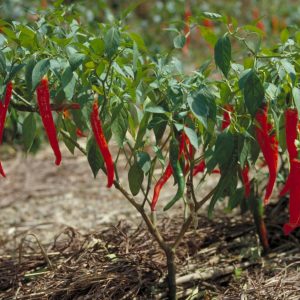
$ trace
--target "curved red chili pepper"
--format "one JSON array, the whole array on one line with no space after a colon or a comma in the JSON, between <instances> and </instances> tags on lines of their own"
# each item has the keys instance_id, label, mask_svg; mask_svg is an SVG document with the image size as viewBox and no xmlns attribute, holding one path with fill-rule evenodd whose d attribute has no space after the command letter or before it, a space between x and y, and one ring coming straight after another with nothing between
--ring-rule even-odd
<instances>
[{"instance_id":1,"label":"curved red chili pepper","mask_svg":"<svg viewBox=\"0 0 300 300\"><path fill-rule=\"evenodd\" d=\"M273 129L271 124L268 123L267 114L268 113L267 106L262 107L264 108L258 110L255 116L255 118L258 123L259 124L255 127L257 140L262 152L269 169L269 180L267 185L264 199L264 203L267 204L272 193L274 185L276 181L277 172L278 156L278 142L274 133L269 136L269 132Z\"/></svg>"},{"instance_id":2,"label":"curved red chili pepper","mask_svg":"<svg viewBox=\"0 0 300 300\"><path fill-rule=\"evenodd\" d=\"M297 109L294 109L290 108L285 111L286 140L287 148L289 155L290 162L294 159L296 159L298 155L297 146L296 148L295 141L296 141L298 132L297 133L298 127L298 113ZM289 175L288 177L285 186L284 186L279 195L282 196L288 192L289 188L290 180ZM292 165L291 163L291 167L292 169Z\"/></svg>"},{"instance_id":3,"label":"curved red chili pepper","mask_svg":"<svg viewBox=\"0 0 300 300\"><path fill-rule=\"evenodd\" d=\"M6 116L10 101L11 99L13 86L11 81L6 86L6 90L3 103L2 102L0 99L0 144L2 144L3 133L5 124ZM3 169L1 162L0 163L0 174L4 177L6 177L6 175Z\"/></svg>"},{"instance_id":4,"label":"curved red chili pepper","mask_svg":"<svg viewBox=\"0 0 300 300\"><path fill-rule=\"evenodd\" d=\"M247 162L241 172L242 180L244 185L245 193L245 198L249 198L250 194L250 188L249 171L249 166Z\"/></svg>"},{"instance_id":5,"label":"curved red chili pepper","mask_svg":"<svg viewBox=\"0 0 300 300\"><path fill-rule=\"evenodd\" d=\"M299 182L300 174L300 161L297 159L295 159L291 161L291 169L289 177L289 184L288 189L290 193L289 206L289 222L285 224L283 228L285 235L287 235L295 229L295 228L300 227L300 203L299 199L300 195L300 186Z\"/></svg>"},{"instance_id":6,"label":"curved red chili pepper","mask_svg":"<svg viewBox=\"0 0 300 300\"><path fill-rule=\"evenodd\" d=\"M231 114L234 110L233 106L229 104L228 104L224 105L224 107L223 118L221 127L222 131L226 129L226 128L230 126L231 120Z\"/></svg>"},{"instance_id":7,"label":"curved red chili pepper","mask_svg":"<svg viewBox=\"0 0 300 300\"><path fill-rule=\"evenodd\" d=\"M55 163L56 165L60 165L62 157L61 154L57 137L57 134L53 118L51 111L50 99L50 95L48 83L48 78L45 76L41 81L36 90L37 92L37 99L39 110L46 133L48 137L49 142L52 148L56 158Z\"/></svg>"},{"instance_id":8,"label":"curved red chili pepper","mask_svg":"<svg viewBox=\"0 0 300 300\"><path fill-rule=\"evenodd\" d=\"M151 211L155 211L155 209L159 196L161 190L164 185L168 180L171 176L173 172L172 168L170 163L169 163L164 173L160 179L157 182L154 189L154 192L151 204Z\"/></svg>"},{"instance_id":9,"label":"curved red chili pepper","mask_svg":"<svg viewBox=\"0 0 300 300\"><path fill-rule=\"evenodd\" d=\"M108 146L102 127L101 122L99 116L99 110L97 101L94 101L93 106L93 108L90 117L91 124L92 128L95 138L103 157L106 166L107 174L107 187L111 187L113 185L114 177L114 163L110 152Z\"/></svg>"}]
</instances>

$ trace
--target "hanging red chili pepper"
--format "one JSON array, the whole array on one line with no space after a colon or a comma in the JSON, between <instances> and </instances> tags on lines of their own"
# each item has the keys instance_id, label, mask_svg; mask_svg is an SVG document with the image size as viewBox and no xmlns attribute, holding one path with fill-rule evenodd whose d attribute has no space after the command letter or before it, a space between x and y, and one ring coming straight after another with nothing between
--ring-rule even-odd
<instances>
[{"instance_id":1,"label":"hanging red chili pepper","mask_svg":"<svg viewBox=\"0 0 300 300\"><path fill-rule=\"evenodd\" d=\"M287 193L289 190L290 194L289 205L289 222L285 224L283 228L285 235L287 235L295 229L295 228L300 227L300 203L299 199L300 195L300 186L299 182L300 174L300 161L297 159L293 159L291 162L291 169L289 177L287 183L288 188L287 189Z\"/></svg>"},{"instance_id":2,"label":"hanging red chili pepper","mask_svg":"<svg viewBox=\"0 0 300 300\"><path fill-rule=\"evenodd\" d=\"M151 204L151 210L154 211L159 197L160 192L165 183L166 183L173 173L172 168L170 163L169 162L165 171L162 176L157 182L154 189L154 192Z\"/></svg>"},{"instance_id":3,"label":"hanging red chili pepper","mask_svg":"<svg viewBox=\"0 0 300 300\"><path fill-rule=\"evenodd\" d=\"M0 99L0 144L2 144L3 133L5 124L6 116L10 101L11 99L13 86L11 81L6 86L6 90L3 103ZM3 169L1 162L0 163L0 174L4 177L6 177L6 175Z\"/></svg>"},{"instance_id":4,"label":"hanging red chili pepper","mask_svg":"<svg viewBox=\"0 0 300 300\"><path fill-rule=\"evenodd\" d=\"M231 114L234 110L232 105L228 104L224 105L224 107L223 118L221 127L222 131L226 129L226 128L230 126L231 122Z\"/></svg>"},{"instance_id":5,"label":"hanging red chili pepper","mask_svg":"<svg viewBox=\"0 0 300 300\"><path fill-rule=\"evenodd\" d=\"M107 176L107 187L111 187L113 185L114 177L114 163L110 152L108 146L102 127L101 122L99 116L99 110L97 100L95 100L93 104L92 113L91 111L90 119L92 128L95 138L100 150L104 160L106 166Z\"/></svg>"},{"instance_id":6,"label":"hanging red chili pepper","mask_svg":"<svg viewBox=\"0 0 300 300\"><path fill-rule=\"evenodd\" d=\"M241 172L242 181L243 181L245 194L245 198L249 198L250 194L250 188L249 171L249 167L248 163L245 163L245 165Z\"/></svg>"},{"instance_id":7,"label":"hanging red chili pepper","mask_svg":"<svg viewBox=\"0 0 300 300\"><path fill-rule=\"evenodd\" d=\"M267 185L264 199L264 203L267 204L271 196L276 179L277 174L278 154L278 142L276 138L275 133L271 132L269 136L269 132L273 130L272 125L268 121L267 117L268 111L266 104L263 108L258 110L255 116L255 118L258 124L255 129L256 133L257 140L262 152L269 169L269 180Z\"/></svg>"},{"instance_id":8,"label":"hanging red chili pepper","mask_svg":"<svg viewBox=\"0 0 300 300\"><path fill-rule=\"evenodd\" d=\"M285 111L285 121L286 139L287 149L289 154L289 158L290 162L294 159L296 159L298 155L297 146L296 148L295 142L297 138L298 130L298 113L297 109L289 108ZM285 185L281 191L279 196L282 196L287 193L289 186L288 188L289 176ZM292 167L292 163L290 168L291 169Z\"/></svg>"},{"instance_id":9,"label":"hanging red chili pepper","mask_svg":"<svg viewBox=\"0 0 300 300\"><path fill-rule=\"evenodd\" d=\"M48 83L48 78L45 76L41 81L36 90L37 92L37 99L39 110L46 133L48 137L49 142L52 148L56 158L55 163L56 165L60 165L62 157L61 154L57 137L57 134L53 118L51 111L50 99L50 95Z\"/></svg>"}]
</instances>

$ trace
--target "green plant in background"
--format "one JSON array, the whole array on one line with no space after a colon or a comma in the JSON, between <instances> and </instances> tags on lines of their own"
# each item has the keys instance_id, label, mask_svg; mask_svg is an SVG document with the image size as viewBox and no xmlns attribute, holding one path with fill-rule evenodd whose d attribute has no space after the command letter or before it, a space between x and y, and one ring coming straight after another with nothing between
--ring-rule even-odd
<instances>
[{"instance_id":1,"label":"green plant in background","mask_svg":"<svg viewBox=\"0 0 300 300\"><path fill-rule=\"evenodd\" d=\"M168 271L169 299L176 299L176 269L175 260L176 250L186 232L195 219L200 208L209 201L208 214L212 218L215 206L222 198L228 201L228 211L240 206L242 211L251 210L265 253L269 250L266 228L263 219L263 205L261 199L265 194L265 184L271 176L258 164L261 151L268 169L275 168L275 181L268 185L269 197L276 180L278 160L269 158L277 155L278 148L285 160L286 147L285 120L283 112L292 107L300 110L299 75L299 30L295 27L281 31L279 42L267 48L262 41L265 33L254 24L239 26L235 20L216 13L200 12L189 20L191 27L203 26L203 21L208 20L218 26L219 35L211 30L206 31L205 36L213 47L214 57L199 66L188 75L184 71L184 61L178 58L188 39L180 28L172 30L172 49L160 54L150 51L141 36L127 25L127 17L136 6L123 11L119 18L94 23L93 30L89 30L89 24L80 21L80 6L65 6L58 0L49 9L39 13L34 21L0 21L0 94L4 96L9 82L13 82L13 93L6 118L9 127L13 126L15 136L20 135L26 151L35 151L42 138L45 115L38 105L37 93L50 101L46 111L49 120L51 112L55 123L56 135L74 155L75 147L85 155L94 175L104 180L104 172L109 178L109 186L113 185L139 212L151 234L165 253ZM152 196L152 188L159 182L168 180L172 175L177 189L173 198L163 204L164 210L183 207L182 224L174 241L166 241L159 227L160 216L156 211L160 198ZM219 173L219 180L215 187L201 199L197 198L195 191L212 172ZM122 153L128 162L128 187L122 185L118 173L120 167L119 157ZM296 228L295 218L300 212L293 200L289 227ZM109 146L113 142L118 145L118 154L108 159ZM87 136L86 149L77 141L80 136ZM158 167L162 172L162 181L153 174ZM296 156L290 163L296 165L298 161ZM0 114L4 115L1 101ZM264 138L258 143L261 134Z\"/></svg>"}]
</instances>

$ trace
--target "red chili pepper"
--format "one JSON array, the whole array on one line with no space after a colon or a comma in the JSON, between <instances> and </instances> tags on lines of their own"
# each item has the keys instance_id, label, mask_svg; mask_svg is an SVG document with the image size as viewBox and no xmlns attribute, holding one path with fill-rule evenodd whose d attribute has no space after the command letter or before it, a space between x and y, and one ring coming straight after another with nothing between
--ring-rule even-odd
<instances>
[{"instance_id":1,"label":"red chili pepper","mask_svg":"<svg viewBox=\"0 0 300 300\"><path fill-rule=\"evenodd\" d=\"M5 124L6 116L10 101L11 100L12 92L13 87L12 82L9 82L6 87L6 90L4 99L3 104L1 100L0 101L0 144L2 144L3 133ZM1 162L0 163L0 174L4 177L6 177L6 175L3 169Z\"/></svg>"},{"instance_id":2,"label":"red chili pepper","mask_svg":"<svg viewBox=\"0 0 300 300\"><path fill-rule=\"evenodd\" d=\"M288 181L288 191L290 192L289 207L289 222L285 224L283 228L285 235L287 235L295 229L295 228L300 227L300 188L299 180L300 176L300 161L297 159L295 159L291 161L291 169Z\"/></svg>"},{"instance_id":3,"label":"red chili pepper","mask_svg":"<svg viewBox=\"0 0 300 300\"><path fill-rule=\"evenodd\" d=\"M101 122L99 116L99 110L97 100L95 100L93 104L93 108L90 117L91 124L92 128L96 141L103 156L105 162L107 173L107 187L111 187L113 185L114 177L114 163L110 152L108 146L102 127Z\"/></svg>"},{"instance_id":4,"label":"red chili pepper","mask_svg":"<svg viewBox=\"0 0 300 300\"><path fill-rule=\"evenodd\" d=\"M172 168L170 163L168 163L167 167L164 173L160 179L157 182L154 189L154 192L151 204L151 211L155 211L155 209L159 196L161 190L164 185L168 180L171 176L173 172Z\"/></svg>"},{"instance_id":5,"label":"red chili pepper","mask_svg":"<svg viewBox=\"0 0 300 300\"><path fill-rule=\"evenodd\" d=\"M214 28L214 24L212 20L208 19L204 19L203 22L202 22L205 27L213 29Z\"/></svg>"},{"instance_id":6,"label":"red chili pepper","mask_svg":"<svg viewBox=\"0 0 300 300\"><path fill-rule=\"evenodd\" d=\"M298 155L297 146L296 148L295 142L297 138L298 130L298 113L297 109L288 108L285 112L286 139L287 149L289 154L289 158L290 162L294 159L296 159ZM289 186L289 176L287 179L285 186L283 188L280 193L280 196L282 196L288 192ZM291 168L292 168L292 163L291 165L290 169ZM292 169L291 171L292 174Z\"/></svg>"},{"instance_id":7,"label":"red chili pepper","mask_svg":"<svg viewBox=\"0 0 300 300\"><path fill-rule=\"evenodd\" d=\"M48 78L45 76L41 81L39 85L36 90L37 92L37 99L39 110L46 133L48 137L49 142L52 148L56 158L55 164L60 165L62 159L58 141L57 136L56 130L53 118L51 111L50 100L50 96L48 82Z\"/></svg>"},{"instance_id":8,"label":"red chili pepper","mask_svg":"<svg viewBox=\"0 0 300 300\"><path fill-rule=\"evenodd\" d=\"M265 32L265 27L263 21L262 22L261 20L257 22L256 27L260 29ZM257 7L255 9L254 7L252 14L254 19L258 19L259 17L259 11Z\"/></svg>"},{"instance_id":9,"label":"red chili pepper","mask_svg":"<svg viewBox=\"0 0 300 300\"><path fill-rule=\"evenodd\" d=\"M244 185L245 193L245 198L249 198L250 194L250 188L249 171L249 166L247 162L241 172L242 180Z\"/></svg>"},{"instance_id":10,"label":"red chili pepper","mask_svg":"<svg viewBox=\"0 0 300 300\"><path fill-rule=\"evenodd\" d=\"M222 131L226 129L226 128L230 126L231 122L231 114L234 110L233 106L229 104L225 104L227 105L224 105L224 109L223 116L222 125L221 127Z\"/></svg>"},{"instance_id":11,"label":"red chili pepper","mask_svg":"<svg viewBox=\"0 0 300 300\"><path fill-rule=\"evenodd\" d=\"M276 179L277 174L278 154L278 142L274 133L268 134L273 129L271 124L268 123L267 116L268 111L267 106L262 107L264 108L258 110L256 114L255 118L258 123L256 127L256 134L257 140L262 151L264 157L269 169L269 180L267 185L264 199L264 203L267 204L270 198Z\"/></svg>"},{"instance_id":12,"label":"red chili pepper","mask_svg":"<svg viewBox=\"0 0 300 300\"><path fill-rule=\"evenodd\" d=\"M205 171L206 167L206 164L204 159L203 159L194 167L193 172L193 176L195 176L199 173L201 172L201 173ZM211 172L214 174L220 174L220 170L219 169L215 169Z\"/></svg>"},{"instance_id":13,"label":"red chili pepper","mask_svg":"<svg viewBox=\"0 0 300 300\"><path fill-rule=\"evenodd\" d=\"M82 132L78 127L76 130L76 135L79 137L87 137L87 135Z\"/></svg>"}]
</instances>

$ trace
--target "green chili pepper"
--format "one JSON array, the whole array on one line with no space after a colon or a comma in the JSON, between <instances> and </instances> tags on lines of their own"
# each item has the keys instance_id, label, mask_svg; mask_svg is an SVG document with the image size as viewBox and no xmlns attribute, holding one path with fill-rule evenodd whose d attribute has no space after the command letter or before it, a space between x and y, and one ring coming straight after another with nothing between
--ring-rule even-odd
<instances>
[{"instance_id":1,"label":"green chili pepper","mask_svg":"<svg viewBox=\"0 0 300 300\"><path fill-rule=\"evenodd\" d=\"M170 143L170 161L173 172L173 174L175 181L178 185L177 193L176 194L170 202L164 207L164 211L165 211L171 208L183 195L184 194L185 182L183 171L180 163L179 156L179 144L177 140L173 138Z\"/></svg>"}]
</instances>

